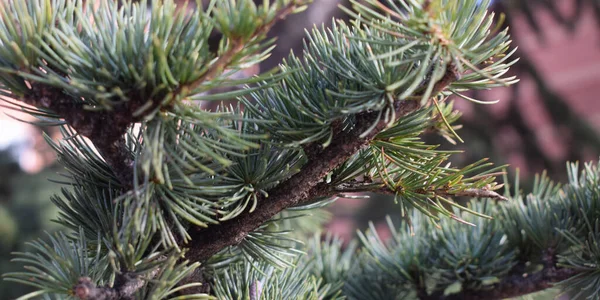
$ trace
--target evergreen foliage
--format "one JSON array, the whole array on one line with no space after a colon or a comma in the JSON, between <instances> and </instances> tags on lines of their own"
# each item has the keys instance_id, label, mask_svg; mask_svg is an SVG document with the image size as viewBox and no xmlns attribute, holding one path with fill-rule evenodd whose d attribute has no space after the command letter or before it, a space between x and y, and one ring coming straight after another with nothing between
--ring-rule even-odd
<instances>
[{"instance_id":1,"label":"evergreen foliage","mask_svg":"<svg viewBox=\"0 0 600 300\"><path fill-rule=\"evenodd\" d=\"M308 33L303 58L290 54L278 70L246 79L232 79L234 74L265 59L275 43L265 37L276 21L304 9L308 0L264 0L260 6L249 0L212 1L204 9L198 0L194 9L177 8L171 0L131 3L66 0L12 1L0 7L0 90L7 107L28 112L39 119L39 125L60 126L64 138L59 143L48 139L65 168L62 193L51 198L61 212L57 221L66 228L49 240L30 243L35 250L15 254L28 265L25 271L6 274L5 279L35 286L37 290L20 298L133 299L311 299L500 298L537 291L563 279L565 290L580 298L592 297L597 289L598 168L590 163L580 175L573 164L569 185L561 189L542 176L532 193L526 195L517 188L501 197L495 179L503 170L483 160L459 169L447 162L455 152L441 150L420 140L424 132L437 132L451 141L461 141L453 124L461 116L447 99L451 94L482 104L464 93L468 91L506 86L518 81L505 75L514 61L507 31L495 31L494 16L486 11L490 1L442 0L352 1L352 8L344 8L354 22L333 21L330 29L314 29ZM343 246L343 242L327 234L323 242L316 232L327 216L321 209L334 200L360 191L394 195L405 222L398 228L390 222L391 240L386 243L373 228L359 235L361 245ZM221 101L239 98L239 104L208 112L195 101ZM209 50L208 40L213 30L223 34L216 53ZM214 89L243 84L245 88L215 94ZM453 200L458 197L478 198L464 207Z\"/></svg>"}]
</instances>

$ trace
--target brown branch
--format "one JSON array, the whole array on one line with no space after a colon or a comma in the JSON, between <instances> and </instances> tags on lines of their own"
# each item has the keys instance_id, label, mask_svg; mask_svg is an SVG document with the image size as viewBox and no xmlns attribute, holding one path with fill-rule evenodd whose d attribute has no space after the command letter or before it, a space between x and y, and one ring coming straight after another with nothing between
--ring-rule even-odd
<instances>
[{"instance_id":1,"label":"brown branch","mask_svg":"<svg viewBox=\"0 0 600 300\"><path fill-rule=\"evenodd\" d=\"M115 289L108 287L97 287L92 281L89 277L83 277L79 279L79 280L77 285L73 289L73 295L78 298L84 300L94 299L95 300L114 300L119 299L119 293Z\"/></svg>"},{"instance_id":2,"label":"brown branch","mask_svg":"<svg viewBox=\"0 0 600 300\"><path fill-rule=\"evenodd\" d=\"M442 189L428 190L418 190L413 192L425 195L432 193L438 196L451 197L460 197L460 196L476 198L488 198L507 201L507 198L487 188L479 188L481 189L471 188L465 189L461 191L449 192L448 189L440 188ZM396 193L402 191L395 191L387 187L382 183L374 182L364 183L360 183L355 183L345 184L332 188L328 195L336 194L353 193L363 193L368 192L386 195L395 195Z\"/></svg>"},{"instance_id":3,"label":"brown branch","mask_svg":"<svg viewBox=\"0 0 600 300\"><path fill-rule=\"evenodd\" d=\"M102 287L96 286L89 277L83 277L79 279L78 284L73 287L73 295L78 298L84 300L134 300L135 294L141 287L143 287L147 280L154 277L158 274L159 269L157 268L144 277L138 276L133 276L127 273L118 275L116 279L113 287L106 286Z\"/></svg>"},{"instance_id":4,"label":"brown branch","mask_svg":"<svg viewBox=\"0 0 600 300\"><path fill-rule=\"evenodd\" d=\"M422 300L488 300L505 299L527 295L553 287L557 283L577 275L579 272L573 269L557 267L555 249L551 248L542 251L541 262L544 267L541 271L532 274L524 272L527 268L526 264L522 262L514 266L509 274L500 281L484 290L464 290L457 294L445 296L443 291L438 291L428 295L424 288L420 288L418 292L418 298Z\"/></svg>"},{"instance_id":5,"label":"brown branch","mask_svg":"<svg viewBox=\"0 0 600 300\"><path fill-rule=\"evenodd\" d=\"M207 70L206 72L197 79L180 87L176 93L187 93L187 91L195 89L203 83L213 79L230 65L233 61L236 55L242 51L245 48L246 44L245 40L241 38L232 38L230 41L230 45L228 50L220 56L217 59ZM268 33L277 22L284 19L289 15L293 13L299 5L303 5L303 1L298 0L296 1L292 1L282 9L278 11L275 17L269 22L258 27L250 39L262 36Z\"/></svg>"},{"instance_id":6,"label":"brown branch","mask_svg":"<svg viewBox=\"0 0 600 300\"><path fill-rule=\"evenodd\" d=\"M463 299L468 300L478 300L489 299L489 300L510 298L529 294L550 288L556 283L571 277L577 274L576 270L565 268L559 268L551 267L527 276L519 275L515 275L505 278L499 283L494 285L492 290L488 291L468 292L465 293Z\"/></svg>"},{"instance_id":7,"label":"brown branch","mask_svg":"<svg viewBox=\"0 0 600 300\"><path fill-rule=\"evenodd\" d=\"M489 198L499 200L507 201L508 199L492 190L485 188L477 189L473 188L469 188L455 193L449 193L443 190L438 190L434 192L440 196L461 196L475 198Z\"/></svg>"},{"instance_id":8,"label":"brown branch","mask_svg":"<svg viewBox=\"0 0 600 300\"><path fill-rule=\"evenodd\" d=\"M128 190L133 180L133 159L126 145L124 135L131 124L137 120L132 116L135 110L142 106L142 102L137 99L114 105L111 111L104 111L98 112L86 110L83 103L74 102L59 89L32 82L30 92L19 99L25 103L40 108L51 110L65 120L77 133L90 139L122 185Z\"/></svg>"},{"instance_id":9,"label":"brown branch","mask_svg":"<svg viewBox=\"0 0 600 300\"><path fill-rule=\"evenodd\" d=\"M256 209L251 213L247 210L238 217L207 229L192 229L190 233L192 239L190 243L183 246L189 249L186 257L192 261L204 261L226 247L238 244L252 231L284 209L306 203L326 193L328 188L326 184L320 184L324 176L340 165L365 146L380 132L384 130L389 124L381 119L369 134L362 138L358 137L370 128L377 119L378 112L367 112L356 115L355 125L351 130L342 131L341 126L332 126L340 129L334 133L334 138L328 147L323 149L320 144L310 145L305 151L308 161L301 171L269 192L269 197L259 199ZM412 100L395 101L394 107L398 119L421 108L420 102ZM454 68L448 68L446 74L435 86L432 95L436 95L457 79L459 75Z\"/></svg>"},{"instance_id":10,"label":"brown branch","mask_svg":"<svg viewBox=\"0 0 600 300\"><path fill-rule=\"evenodd\" d=\"M574 269L550 267L533 274L517 274L506 277L498 283L491 286L489 290L466 290L458 294L445 296L443 295L443 291L428 295L423 290L419 294L419 299L424 300L487 300L506 299L530 294L553 287L556 283L567 279L578 274Z\"/></svg>"}]
</instances>

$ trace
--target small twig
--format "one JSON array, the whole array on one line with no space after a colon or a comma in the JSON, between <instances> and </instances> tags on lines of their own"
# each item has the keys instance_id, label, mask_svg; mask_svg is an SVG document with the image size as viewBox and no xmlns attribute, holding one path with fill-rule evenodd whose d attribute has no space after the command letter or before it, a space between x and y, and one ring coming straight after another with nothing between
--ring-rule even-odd
<instances>
[{"instance_id":1,"label":"small twig","mask_svg":"<svg viewBox=\"0 0 600 300\"><path fill-rule=\"evenodd\" d=\"M142 287L143 287L147 280L154 277L158 274L159 270L158 267L144 277L136 276L132 276L126 273L118 275L115 281L114 287L110 287L106 286L102 287L98 287L93 283L89 277L84 277L80 278L77 285L73 287L73 295L78 298L84 300L134 300L135 293Z\"/></svg>"},{"instance_id":2,"label":"small twig","mask_svg":"<svg viewBox=\"0 0 600 300\"><path fill-rule=\"evenodd\" d=\"M461 196L475 198L489 198L499 200L507 201L507 198L493 191L486 188L477 189L473 188L469 188L455 193L449 193L443 190L438 190L434 192L440 196Z\"/></svg>"},{"instance_id":3,"label":"small twig","mask_svg":"<svg viewBox=\"0 0 600 300\"><path fill-rule=\"evenodd\" d=\"M438 196L462 196L476 198L488 198L507 201L507 198L487 188L475 189L477 188L469 188L464 190L451 193L447 189L425 190L416 191L417 193L424 194L432 193ZM332 190L340 194L347 193L356 193L369 192L381 194L395 195L397 191L392 190L383 183L346 183L333 188Z\"/></svg>"},{"instance_id":4,"label":"small twig","mask_svg":"<svg viewBox=\"0 0 600 300\"><path fill-rule=\"evenodd\" d=\"M495 285L493 291L488 291L470 294L465 296L465 300L490 299L504 299L524 295L551 288L556 283L571 277L577 274L577 271L572 269L551 267L534 274L527 276L522 275L518 276L513 276L506 278L499 283Z\"/></svg>"},{"instance_id":5,"label":"small twig","mask_svg":"<svg viewBox=\"0 0 600 300\"><path fill-rule=\"evenodd\" d=\"M181 93L187 93L187 91L195 89L202 84L213 79L230 65L236 55L244 49L245 45L240 39L231 39L229 49L218 58L209 68L205 73L196 80L180 87L179 91L174 94Z\"/></svg>"},{"instance_id":6,"label":"small twig","mask_svg":"<svg viewBox=\"0 0 600 300\"><path fill-rule=\"evenodd\" d=\"M90 139L95 147L105 160L121 184L127 189L131 186L133 179L133 159L126 145L124 136L129 126L136 120L131 113L141 106L141 102L133 100L114 106L112 111L97 112L86 110L83 103L75 103L64 94L59 89L32 82L30 92L19 99L25 103L33 106L51 110L65 120L77 133Z\"/></svg>"},{"instance_id":7,"label":"small twig","mask_svg":"<svg viewBox=\"0 0 600 300\"><path fill-rule=\"evenodd\" d=\"M119 298L119 293L115 289L107 287L98 287L93 283L89 277L83 277L79 279L79 280L77 285L73 288L73 292L74 296L80 299L85 300L115 300Z\"/></svg>"},{"instance_id":8,"label":"small twig","mask_svg":"<svg viewBox=\"0 0 600 300\"><path fill-rule=\"evenodd\" d=\"M187 91L193 90L205 82L213 79L230 65L237 54L243 50L246 44L241 38L236 39L231 39L228 50L220 56L217 59L208 69L204 74L194 81L180 87L176 93L187 93ZM264 24L257 28L252 38L258 37L268 33L277 22L284 19L296 9L298 5L297 1L291 1L286 7L278 11L276 16L269 22Z\"/></svg>"},{"instance_id":9,"label":"small twig","mask_svg":"<svg viewBox=\"0 0 600 300\"><path fill-rule=\"evenodd\" d=\"M558 282L565 280L577 274L576 270L565 268L550 267L533 274L517 274L506 277L500 282L494 285L488 290L474 291L468 290L456 295L444 296L440 293L419 298L422 300L428 299L465 300L488 300L507 299L525 295L551 288Z\"/></svg>"}]
</instances>

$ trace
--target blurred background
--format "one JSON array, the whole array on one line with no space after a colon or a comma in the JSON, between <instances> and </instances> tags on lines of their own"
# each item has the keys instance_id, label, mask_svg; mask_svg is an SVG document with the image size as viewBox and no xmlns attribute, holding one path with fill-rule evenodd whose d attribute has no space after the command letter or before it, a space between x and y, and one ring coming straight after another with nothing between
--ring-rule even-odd
<instances>
[{"instance_id":1,"label":"blurred background","mask_svg":"<svg viewBox=\"0 0 600 300\"><path fill-rule=\"evenodd\" d=\"M453 162L458 167L488 156L496 164L508 164L511 178L519 168L521 180L526 189L534 174L546 170L551 178L563 182L566 178L566 161L595 161L600 154L600 91L600 2L596 0L495 0L492 5L493 12L506 15L504 26L509 26L520 61L511 69L522 81L513 87L481 92L476 98L490 100L500 99L500 103L491 106L475 105L461 99L455 99L455 107L464 113L460 123L464 126L458 132L464 140L464 144L452 145L436 136L426 137L430 143L441 144L443 148L465 150L464 154L458 155ZM60 185L53 183L48 179L60 179L61 167L57 164L55 155L42 138L43 133L58 139L56 128L38 128L17 120L31 120L28 116L0 107L0 274L19 269L19 263L9 263L10 252L26 250L24 243L58 229L51 220L58 214L49 198L60 190ZM290 17L276 26L270 35L278 37L278 46L271 57L260 66L262 71L272 69L292 50L300 54L305 30L316 24L331 24L332 17L345 18L338 8L339 4L348 4L341 0L315 0L305 13ZM359 199L341 199L330 207L333 217L327 228L347 240L353 238L356 230L365 228L370 219L378 225L385 215L392 211L399 211L391 201L376 197L369 200ZM27 287L0 281L0 299L13 299L27 291ZM385 226L376 226L385 232Z\"/></svg>"}]
</instances>

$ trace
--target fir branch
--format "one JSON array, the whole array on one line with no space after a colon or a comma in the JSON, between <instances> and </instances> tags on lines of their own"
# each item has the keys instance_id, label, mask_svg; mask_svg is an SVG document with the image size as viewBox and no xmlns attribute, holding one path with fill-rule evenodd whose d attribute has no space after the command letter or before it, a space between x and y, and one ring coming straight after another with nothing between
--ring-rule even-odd
<instances>
[{"instance_id":1,"label":"fir branch","mask_svg":"<svg viewBox=\"0 0 600 300\"><path fill-rule=\"evenodd\" d=\"M90 139L96 148L111 168L125 190L131 189L134 180L133 171L134 164L131 152L127 147L124 135L131 125L144 119L146 115L152 113L162 104L158 101L149 101L133 94L127 95L131 100L113 104L110 110L93 111L86 108L87 103L75 101L62 91L62 89L41 83L30 82L31 88L18 100L38 108L50 110L64 120L80 134ZM278 10L275 16L268 22L256 28L250 37L231 37L229 49L217 58L197 80L178 86L170 95L171 100L166 106L172 105L174 100L181 96L185 97L200 85L217 77L228 67L236 62L236 58L246 47L249 41L259 40L279 21L284 19L306 3L306 1L294 0ZM18 71L18 75L26 76L33 75L26 71ZM64 77L60 70L53 70ZM141 109L144 114L138 114ZM149 102L150 106L146 107Z\"/></svg>"},{"instance_id":2,"label":"fir branch","mask_svg":"<svg viewBox=\"0 0 600 300\"><path fill-rule=\"evenodd\" d=\"M474 189L470 188L454 193L450 193L446 191L435 191L436 194L442 196L461 196L473 198L490 198L499 200L503 200L505 201L509 199L493 191L486 188L478 189Z\"/></svg>"},{"instance_id":3,"label":"fir branch","mask_svg":"<svg viewBox=\"0 0 600 300\"><path fill-rule=\"evenodd\" d=\"M109 286L100 287L96 286L89 277L84 277L80 278L77 285L73 289L74 295L80 299L85 300L133 300L136 292L145 284L145 280L138 277L130 276L125 274L117 277L117 280L114 287L107 287ZM149 277L151 278L155 276L159 269L155 269Z\"/></svg>"},{"instance_id":4,"label":"fir branch","mask_svg":"<svg viewBox=\"0 0 600 300\"><path fill-rule=\"evenodd\" d=\"M98 286L88 277L81 277L78 282L73 288L73 294L80 299L85 300L133 300L136 292L145 284L146 280L138 276L134 276L127 274L119 274L116 279L115 283L113 287L107 286ZM146 278L153 278L158 273L159 269L154 269Z\"/></svg>"},{"instance_id":5,"label":"fir branch","mask_svg":"<svg viewBox=\"0 0 600 300\"><path fill-rule=\"evenodd\" d=\"M574 276L579 272L572 269L551 267L533 274L516 274L503 278L501 282L494 284L492 288L480 291L468 290L456 295L444 296L443 292L435 293L431 295L427 295L424 291L419 291L419 299L424 300L437 300L441 299L452 300L485 300L506 299L525 295L551 288L557 283Z\"/></svg>"},{"instance_id":6,"label":"fir branch","mask_svg":"<svg viewBox=\"0 0 600 300\"><path fill-rule=\"evenodd\" d=\"M437 196L452 197L458 197L462 196L472 198L488 198L507 201L507 198L489 189L485 188L475 189L477 188L469 188L461 191L452 192L447 189L425 190L418 190L417 193L426 195L432 193ZM332 189L338 194L351 193L360 193L369 192L386 195L396 195L397 192L402 192L392 190L384 186L383 183L379 184L375 183L358 183L354 184L344 184Z\"/></svg>"},{"instance_id":7,"label":"fir branch","mask_svg":"<svg viewBox=\"0 0 600 300\"><path fill-rule=\"evenodd\" d=\"M86 277L79 278L78 284L73 288L73 292L74 296L80 299L87 300L108 300L119 299L119 293L114 289L107 287L98 287L92 282L90 278Z\"/></svg>"},{"instance_id":8,"label":"fir branch","mask_svg":"<svg viewBox=\"0 0 600 300\"><path fill-rule=\"evenodd\" d=\"M495 285L492 291L486 291L472 292L465 294L464 300L489 299L503 299L525 295L553 287L554 284L561 281L574 276L577 272L571 269L550 267L529 276L519 275L514 275L506 278L499 283Z\"/></svg>"},{"instance_id":9,"label":"fir branch","mask_svg":"<svg viewBox=\"0 0 600 300\"><path fill-rule=\"evenodd\" d=\"M378 119L378 112L366 112L356 115L355 125L351 130L342 131L341 126L336 127L338 132L334 132L333 139L328 147L323 148L320 143L307 145L305 149L308 163L303 167L301 171L269 192L269 197L259 199L257 206L253 212L246 211L236 218L211 227L210 230L195 230L190 232L191 242L184 246L190 249L186 257L193 261L204 261L226 247L238 244L251 232L280 212L284 209L307 203L312 200L325 194L326 185L320 184L324 176L339 166L375 138L375 136L389 126L389 121L380 120L367 135L360 137L363 133L368 131ZM460 77L454 66L449 66L445 74L435 85L432 94L433 98ZM394 101L394 110L396 114L396 120L422 107L418 100Z\"/></svg>"},{"instance_id":10,"label":"fir branch","mask_svg":"<svg viewBox=\"0 0 600 300\"><path fill-rule=\"evenodd\" d=\"M541 255L541 262L543 269L537 272L531 274L524 271L528 269L525 263L520 263L514 266L508 276L503 277L500 282L496 283L485 290L471 290L467 289L460 293L447 296L440 292L429 295L424 294L423 291L419 291L420 299L472 300L491 300L512 298L530 294L550 288L556 284L577 275L580 271L574 269L557 266L556 261L555 249L550 248L543 251Z\"/></svg>"},{"instance_id":11,"label":"fir branch","mask_svg":"<svg viewBox=\"0 0 600 300\"><path fill-rule=\"evenodd\" d=\"M84 103L76 103L71 100L59 89L38 83L31 83L31 91L21 97L21 101L29 105L50 110L57 114L62 118L81 135L89 138L105 160L121 183L126 188L131 186L133 175L133 159L125 141L124 135L127 129L135 120L132 116L132 112L139 108L138 101L132 101L113 107L113 111L101 111L101 112L86 110Z\"/></svg>"},{"instance_id":12,"label":"fir branch","mask_svg":"<svg viewBox=\"0 0 600 300\"><path fill-rule=\"evenodd\" d=\"M73 288L73 294L80 299L85 300L132 300L136 299L136 293L145 285L148 280L152 280L158 275L160 270L159 268L156 268L144 276L137 276L133 274L126 273L118 274L112 287L108 286L97 286L89 277L81 277L78 282Z\"/></svg>"},{"instance_id":13,"label":"fir branch","mask_svg":"<svg viewBox=\"0 0 600 300\"><path fill-rule=\"evenodd\" d=\"M187 265L187 260L181 264L177 263L178 259L178 255L163 259L164 264L155 268L143 275L136 274L129 272L117 274L113 285L97 286L89 277L81 277L72 289L72 294L78 298L84 300L123 300L146 299L145 295L165 295L171 294L178 289L187 289L187 294L194 295L193 299L214 299L204 293L205 291L199 282L203 282L201 275L197 270L198 264ZM186 282L184 278L189 278L200 279L194 283ZM184 283L176 288L177 283ZM162 299L162 297L158 296L157 298Z\"/></svg>"}]
</instances>

